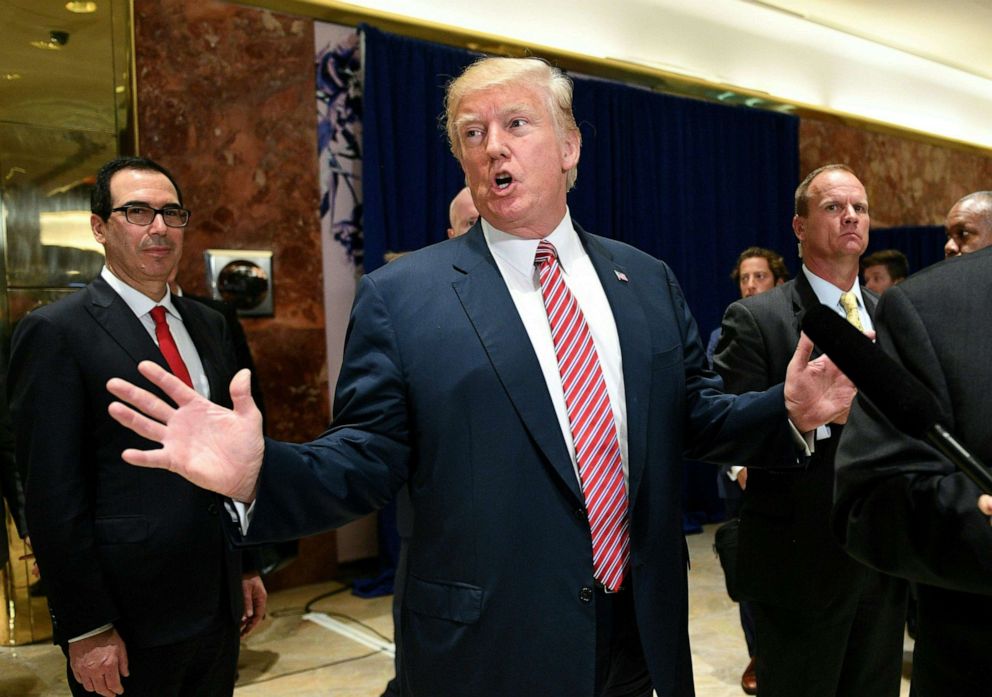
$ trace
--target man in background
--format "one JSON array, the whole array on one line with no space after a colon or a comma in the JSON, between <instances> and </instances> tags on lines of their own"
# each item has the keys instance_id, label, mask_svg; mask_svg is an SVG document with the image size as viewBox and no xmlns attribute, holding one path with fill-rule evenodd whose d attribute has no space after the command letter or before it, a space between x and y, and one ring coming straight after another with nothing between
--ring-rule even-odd
<instances>
[{"instance_id":1,"label":"man in background","mask_svg":"<svg viewBox=\"0 0 992 697\"><path fill-rule=\"evenodd\" d=\"M947 239L944 249L946 258L976 251L992 244L992 191L977 191L962 197L948 212L945 224Z\"/></svg>"},{"instance_id":2,"label":"man in background","mask_svg":"<svg viewBox=\"0 0 992 697\"><path fill-rule=\"evenodd\" d=\"M240 553L233 551L224 533L225 503L220 497L168 472L132 468L121 460L122 449L151 445L109 417L104 386L111 375L127 375L154 391L135 369L141 360L150 360L170 370L201 395L222 404L230 404L227 385L235 370L233 351L221 314L171 295L166 284L181 256L189 211L183 207L181 190L168 170L146 158L119 158L100 168L92 198L91 225L95 239L105 247L106 263L99 277L79 292L28 314L18 323L13 339L8 385L20 464L27 470L26 509L32 544L47 588L54 638L68 658L67 677L73 696L126 694L130 697L230 696L233 692L240 633L249 631L264 616L265 591L257 575L242 579Z\"/></svg>"},{"instance_id":3,"label":"man in background","mask_svg":"<svg viewBox=\"0 0 992 697\"><path fill-rule=\"evenodd\" d=\"M778 472L750 468L740 516L738 582L741 596L752 601L757 641L757 675L761 697L897 697L900 689L903 634L906 606L904 585L848 557L831 533L830 516L833 500L834 454L847 412L809 435L813 452L807 467ZM803 267L794 280L767 292L733 303L727 310L714 362L728 389L735 392L762 389L782 379L799 333L802 314L819 303L829 306L863 331L870 331L877 296L859 286L859 259L868 244L869 201L862 183L847 166L834 164L811 171L796 190L793 229L800 244Z\"/></svg>"},{"instance_id":4,"label":"man in background","mask_svg":"<svg viewBox=\"0 0 992 697\"><path fill-rule=\"evenodd\" d=\"M730 276L737 286L742 298L750 297L770 290L788 281L790 277L788 270L781 255L769 249L753 246L744 250L739 256ZM724 501L728 518L736 518L739 514L742 495L747 483L747 468L739 465L719 467L717 475L717 487L720 498ZM757 677L755 663L756 643L753 613L749 601L741 599L739 603L740 620L750 660L741 676L741 689L748 695L758 695ZM720 337L720 327L712 332L707 348L707 355L711 368L713 365L713 355Z\"/></svg>"},{"instance_id":5,"label":"man in background","mask_svg":"<svg viewBox=\"0 0 992 697\"><path fill-rule=\"evenodd\" d=\"M479 215L474 203L469 189L465 186L452 200L449 207L449 218L450 226L447 231L447 238L453 238L465 234L477 222Z\"/></svg>"},{"instance_id":6,"label":"man in background","mask_svg":"<svg viewBox=\"0 0 992 697\"><path fill-rule=\"evenodd\" d=\"M861 264L865 287L875 293L880 294L891 286L899 283L909 276L909 265L905 254L895 249L887 249L878 251L866 256L861 260Z\"/></svg>"},{"instance_id":7,"label":"man in background","mask_svg":"<svg viewBox=\"0 0 992 697\"><path fill-rule=\"evenodd\" d=\"M992 674L988 651L992 638L992 533L988 518L975 507L980 489L928 442L902 434L867 399L857 397L837 453L836 498L833 523L837 535L851 555L883 571L917 582L918 624L913 659L911 694L915 697L940 697L989 694ZM992 392L992 366L987 359L992 340L989 303L992 298L992 249L986 249L924 269L882 296L876 315L877 340L882 349L915 376L934 395L938 410L933 416L982 462L992 464L992 442L989 425L989 396ZM985 496L986 513L992 513L991 500Z\"/></svg>"}]
</instances>

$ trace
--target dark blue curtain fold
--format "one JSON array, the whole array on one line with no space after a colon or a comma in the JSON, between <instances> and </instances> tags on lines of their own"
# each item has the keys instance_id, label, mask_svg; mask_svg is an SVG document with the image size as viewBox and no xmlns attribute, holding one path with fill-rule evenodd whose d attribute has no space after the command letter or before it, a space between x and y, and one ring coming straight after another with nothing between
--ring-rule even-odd
<instances>
[{"instance_id":1,"label":"dark blue curtain fold","mask_svg":"<svg viewBox=\"0 0 992 697\"><path fill-rule=\"evenodd\" d=\"M905 227L874 228L870 231L869 242L866 254L885 249L895 249L904 253L907 257L911 274L944 259L943 247L946 240L945 229L941 226L903 226Z\"/></svg>"}]
</instances>

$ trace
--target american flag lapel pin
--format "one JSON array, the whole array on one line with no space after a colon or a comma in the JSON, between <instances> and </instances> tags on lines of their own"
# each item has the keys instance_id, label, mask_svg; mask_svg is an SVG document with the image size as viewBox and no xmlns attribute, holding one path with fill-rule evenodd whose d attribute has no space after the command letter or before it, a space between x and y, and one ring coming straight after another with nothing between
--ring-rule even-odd
<instances>
[{"instance_id":1,"label":"american flag lapel pin","mask_svg":"<svg viewBox=\"0 0 992 697\"><path fill-rule=\"evenodd\" d=\"M625 283L630 282L627 276L624 272L615 269L614 272L618 280Z\"/></svg>"}]
</instances>

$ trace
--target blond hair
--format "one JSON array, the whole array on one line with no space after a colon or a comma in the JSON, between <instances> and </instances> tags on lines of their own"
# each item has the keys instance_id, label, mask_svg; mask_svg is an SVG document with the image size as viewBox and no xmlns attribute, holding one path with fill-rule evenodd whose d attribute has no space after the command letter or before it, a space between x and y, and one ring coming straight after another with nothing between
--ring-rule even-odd
<instances>
[{"instance_id":1,"label":"blond hair","mask_svg":"<svg viewBox=\"0 0 992 697\"><path fill-rule=\"evenodd\" d=\"M514 58L490 57L477 60L449 83L446 91L444 120L450 148L456 158L461 159L461 150L455 118L460 102L468 95L502 85L515 84L538 90L543 96L557 135L560 142L564 142L566 135L574 134L581 147L581 135L572 112L573 81L560 70L540 58ZM566 181L566 190L570 190L577 180L577 165L568 171Z\"/></svg>"}]
</instances>

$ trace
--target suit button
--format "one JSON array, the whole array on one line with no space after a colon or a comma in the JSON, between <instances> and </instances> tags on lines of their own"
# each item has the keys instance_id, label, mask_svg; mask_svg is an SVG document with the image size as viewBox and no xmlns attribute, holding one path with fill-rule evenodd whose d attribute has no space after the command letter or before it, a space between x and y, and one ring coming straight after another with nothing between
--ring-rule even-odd
<instances>
[{"instance_id":1,"label":"suit button","mask_svg":"<svg viewBox=\"0 0 992 697\"><path fill-rule=\"evenodd\" d=\"M217 515L218 511L217 506L215 503L210 503L207 508L208 513L212 515Z\"/></svg>"},{"instance_id":2,"label":"suit button","mask_svg":"<svg viewBox=\"0 0 992 697\"><path fill-rule=\"evenodd\" d=\"M578 518L582 519L586 519L587 515L586 511L584 507L579 507L573 511L574 515Z\"/></svg>"},{"instance_id":3,"label":"suit button","mask_svg":"<svg viewBox=\"0 0 992 697\"><path fill-rule=\"evenodd\" d=\"M593 598L594 594L593 589L589 587L582 587L579 592L579 597L580 601L587 604L591 602Z\"/></svg>"}]
</instances>

